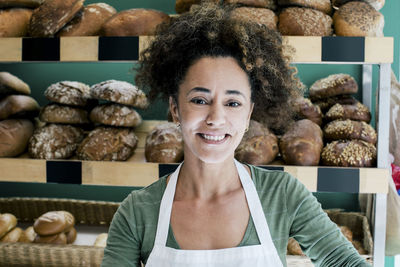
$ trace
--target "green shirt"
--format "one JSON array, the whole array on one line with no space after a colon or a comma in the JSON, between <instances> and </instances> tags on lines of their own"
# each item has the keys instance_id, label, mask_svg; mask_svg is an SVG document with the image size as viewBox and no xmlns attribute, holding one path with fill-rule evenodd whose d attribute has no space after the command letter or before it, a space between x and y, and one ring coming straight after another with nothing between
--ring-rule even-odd
<instances>
[{"instance_id":1,"label":"green shirt","mask_svg":"<svg viewBox=\"0 0 400 267\"><path fill-rule=\"evenodd\" d=\"M317 266L369 266L342 234L321 208L315 197L296 179L289 174L281 171L271 171L250 165L248 165L260 199L273 242L285 267L286 265L286 254L288 238L293 236L300 244L303 251L312 261ZM146 263L154 244L156 230L161 199L166 188L166 175L154 183L142 189L133 191L123 202L115 214L109 230L109 234L102 264L103 267L112 266L140 266L140 262ZM260 244L252 219L250 218L244 237L239 246L246 246ZM170 225L166 246L179 249Z\"/></svg>"}]
</instances>

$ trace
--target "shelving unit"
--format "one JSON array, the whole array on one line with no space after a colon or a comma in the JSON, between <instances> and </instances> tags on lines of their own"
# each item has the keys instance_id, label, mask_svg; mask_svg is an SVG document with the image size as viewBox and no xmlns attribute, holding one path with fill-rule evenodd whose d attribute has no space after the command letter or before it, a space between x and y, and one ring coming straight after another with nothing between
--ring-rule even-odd
<instances>
[{"instance_id":1,"label":"shelving unit","mask_svg":"<svg viewBox=\"0 0 400 267\"><path fill-rule=\"evenodd\" d=\"M374 266L384 266L384 253L386 218L386 198L389 177L388 164L389 119L390 95L390 64L393 60L393 38L389 37L375 38L366 37L284 37L284 42L296 50L292 62L298 64L306 63L325 64L363 64L363 102L371 108L372 91L371 74L372 64L377 64L380 68L377 111L378 151L377 168L349 168L282 166L263 166L264 168L284 170L294 175L312 192L338 192L375 194L374 211L371 220L374 231ZM158 121L146 121L136 131L139 138L139 145L133 157L128 162L100 162L72 160L37 160L24 157L15 159L7 158L0 159L0 181L52 183L67 183L114 186L145 186L153 182L160 176L173 170L177 164L164 164L146 163L144 159L144 139L147 133ZM151 37L142 36L138 37L75 37L53 38L0 38L0 62L89 62L108 61L112 62L133 61L138 59L141 51L147 44Z\"/></svg>"}]
</instances>

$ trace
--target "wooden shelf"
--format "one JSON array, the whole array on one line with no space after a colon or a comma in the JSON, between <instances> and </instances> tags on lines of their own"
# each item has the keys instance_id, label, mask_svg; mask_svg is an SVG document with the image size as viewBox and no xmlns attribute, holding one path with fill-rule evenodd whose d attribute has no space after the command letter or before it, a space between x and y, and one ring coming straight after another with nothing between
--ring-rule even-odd
<instances>
[{"instance_id":1,"label":"wooden shelf","mask_svg":"<svg viewBox=\"0 0 400 267\"><path fill-rule=\"evenodd\" d=\"M134 61L138 60L140 52L147 46L152 37L146 36L134 36L130 37L85 37L23 38L0 38L0 62L85 62L110 61L114 62L123 61ZM296 51L293 57L292 63L311 63L370 64L389 63L393 62L393 43L394 41L392 37L327 37L283 36L284 43L289 45Z\"/></svg>"}]
</instances>

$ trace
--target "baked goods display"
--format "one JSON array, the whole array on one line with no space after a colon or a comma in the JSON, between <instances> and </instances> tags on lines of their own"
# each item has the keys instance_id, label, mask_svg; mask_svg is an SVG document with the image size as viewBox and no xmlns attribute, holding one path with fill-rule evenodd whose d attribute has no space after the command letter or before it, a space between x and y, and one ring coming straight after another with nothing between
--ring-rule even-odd
<instances>
[{"instance_id":1,"label":"baked goods display","mask_svg":"<svg viewBox=\"0 0 400 267\"><path fill-rule=\"evenodd\" d=\"M335 120L344 120L349 119L359 121L364 121L368 123L369 123L371 119L371 115L369 109L364 105L358 102L354 105L346 105L336 104L329 109L326 113L325 115L325 119L330 121Z\"/></svg>"},{"instance_id":2,"label":"baked goods display","mask_svg":"<svg viewBox=\"0 0 400 267\"><path fill-rule=\"evenodd\" d=\"M34 127L33 123L29 120L23 119L10 119L6 120L0 121L0 157L13 157L17 156L21 154L25 151L29 141L34 131Z\"/></svg>"},{"instance_id":3,"label":"baked goods display","mask_svg":"<svg viewBox=\"0 0 400 267\"><path fill-rule=\"evenodd\" d=\"M357 0L360 1L365 2L369 4L377 10L379 10L384 6L385 2L385 0ZM330 0L332 1L332 5L334 8L338 8L342 5L352 1L355 1L353 0Z\"/></svg>"},{"instance_id":4,"label":"baked goods display","mask_svg":"<svg viewBox=\"0 0 400 267\"><path fill-rule=\"evenodd\" d=\"M330 15L332 11L331 0L277 0L277 3L282 6L297 6L311 8L321 11L329 15Z\"/></svg>"},{"instance_id":5,"label":"baked goods display","mask_svg":"<svg viewBox=\"0 0 400 267\"><path fill-rule=\"evenodd\" d=\"M336 104L349 105L353 105L358 103L358 99L357 101L353 96L349 95L338 95L336 96L330 97L319 100L314 100L313 103L314 105L318 106L321 110L322 113L326 113L332 106Z\"/></svg>"},{"instance_id":6,"label":"baked goods display","mask_svg":"<svg viewBox=\"0 0 400 267\"><path fill-rule=\"evenodd\" d=\"M89 86L83 83L75 81L62 81L50 85L45 91L44 94L47 99L52 102L68 105L75 106L79 106L83 107L86 106L91 98L90 90Z\"/></svg>"},{"instance_id":7,"label":"baked goods display","mask_svg":"<svg viewBox=\"0 0 400 267\"><path fill-rule=\"evenodd\" d=\"M33 242L38 243L63 244L72 243L76 240L76 231L74 228L75 223L75 219L73 215L66 211L50 211L40 216L41 217L35 220L33 227L36 234L37 234ZM71 238L67 238L68 235ZM69 233L72 231L72 234Z\"/></svg>"},{"instance_id":8,"label":"baked goods display","mask_svg":"<svg viewBox=\"0 0 400 267\"><path fill-rule=\"evenodd\" d=\"M0 72L0 97L7 95L17 94L21 94L28 95L31 93L30 86L17 77L8 72Z\"/></svg>"},{"instance_id":9,"label":"baked goods display","mask_svg":"<svg viewBox=\"0 0 400 267\"><path fill-rule=\"evenodd\" d=\"M86 110L78 107L71 106L67 106L56 104L49 104L42 108L39 117L41 121L49 123L70 124L88 124L89 122L88 118L88 114Z\"/></svg>"},{"instance_id":10,"label":"baked goods display","mask_svg":"<svg viewBox=\"0 0 400 267\"><path fill-rule=\"evenodd\" d=\"M0 215L0 238L2 238L10 231L17 226L17 219L13 214L7 213L5 213Z\"/></svg>"},{"instance_id":11,"label":"baked goods display","mask_svg":"<svg viewBox=\"0 0 400 267\"><path fill-rule=\"evenodd\" d=\"M0 10L0 37L22 37L27 35L30 20L33 12L31 9L23 8L11 8L9 9Z\"/></svg>"},{"instance_id":12,"label":"baked goods display","mask_svg":"<svg viewBox=\"0 0 400 267\"><path fill-rule=\"evenodd\" d=\"M142 120L141 116L137 112L133 107L128 106L119 104L111 103L103 104L97 106L91 111L90 116L90 120L94 123L113 126L130 127L135 127L141 124Z\"/></svg>"},{"instance_id":13,"label":"baked goods display","mask_svg":"<svg viewBox=\"0 0 400 267\"><path fill-rule=\"evenodd\" d=\"M297 117L300 119L308 119L321 126L322 122L322 114L321 110L319 106L312 103L308 98L300 97L293 102L293 108L295 112Z\"/></svg>"},{"instance_id":14,"label":"baked goods display","mask_svg":"<svg viewBox=\"0 0 400 267\"><path fill-rule=\"evenodd\" d=\"M312 84L309 90L309 96L312 101L320 100L340 95L348 95L357 93L358 89L357 83L353 77L347 74L339 73L341 74L333 74L318 80Z\"/></svg>"},{"instance_id":15,"label":"baked goods display","mask_svg":"<svg viewBox=\"0 0 400 267\"><path fill-rule=\"evenodd\" d=\"M377 135L375 129L370 125L365 122L361 121L345 120L336 120L327 124L324 128L324 136L325 140L329 141L336 140L361 140L375 145L377 141Z\"/></svg>"},{"instance_id":16,"label":"baked goods display","mask_svg":"<svg viewBox=\"0 0 400 267\"><path fill-rule=\"evenodd\" d=\"M31 118L36 117L39 112L40 107L36 100L29 96L23 95L9 95L0 100L0 120L8 119L13 118Z\"/></svg>"},{"instance_id":17,"label":"baked goods display","mask_svg":"<svg viewBox=\"0 0 400 267\"><path fill-rule=\"evenodd\" d=\"M251 22L256 23L260 25L264 25L269 28L277 30L277 27L278 17L272 10L265 8L243 7L238 7L233 10L231 14L231 18L248 22Z\"/></svg>"}]
</instances>

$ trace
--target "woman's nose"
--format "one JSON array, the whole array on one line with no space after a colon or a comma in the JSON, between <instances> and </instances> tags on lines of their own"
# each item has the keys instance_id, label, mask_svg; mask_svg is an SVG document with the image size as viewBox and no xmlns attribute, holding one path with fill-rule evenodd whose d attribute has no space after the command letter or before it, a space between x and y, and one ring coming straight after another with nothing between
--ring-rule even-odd
<instances>
[{"instance_id":1,"label":"woman's nose","mask_svg":"<svg viewBox=\"0 0 400 267\"><path fill-rule=\"evenodd\" d=\"M220 104L214 103L212 103L209 110L208 115L206 119L206 123L209 125L217 126L222 125L224 124L226 120L224 106Z\"/></svg>"}]
</instances>

